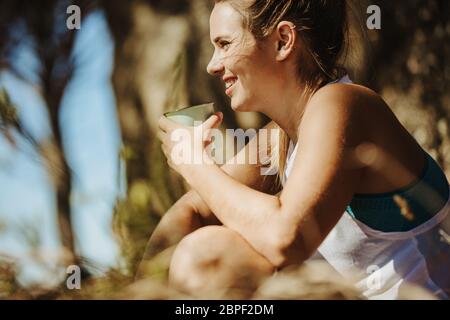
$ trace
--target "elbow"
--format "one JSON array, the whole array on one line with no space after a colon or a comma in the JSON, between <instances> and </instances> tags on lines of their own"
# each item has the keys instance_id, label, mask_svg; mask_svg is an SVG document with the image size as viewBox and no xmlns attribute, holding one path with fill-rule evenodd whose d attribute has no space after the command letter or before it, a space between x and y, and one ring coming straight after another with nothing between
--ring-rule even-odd
<instances>
[{"instance_id":1,"label":"elbow","mask_svg":"<svg viewBox=\"0 0 450 320\"><path fill-rule=\"evenodd\" d=\"M269 251L268 249L265 255L266 259L277 269L279 269L285 266L287 261L286 258L287 258L283 251L279 250L275 247L274 247Z\"/></svg>"},{"instance_id":2,"label":"elbow","mask_svg":"<svg viewBox=\"0 0 450 320\"><path fill-rule=\"evenodd\" d=\"M289 250L291 241L288 240L288 235L284 233L276 233L272 231L272 237L267 237L265 240L263 245L264 249L262 253L271 264L277 269L284 267L288 264L289 256L289 252L292 252L292 250Z\"/></svg>"},{"instance_id":3,"label":"elbow","mask_svg":"<svg viewBox=\"0 0 450 320\"><path fill-rule=\"evenodd\" d=\"M283 231L274 233L274 237L270 240L270 244L267 245L267 248L271 248L267 252L266 257L274 266L274 267L278 269L286 267L290 265L299 265L309 258L314 252L317 246L306 246L303 236L298 232L284 229Z\"/></svg>"},{"instance_id":4,"label":"elbow","mask_svg":"<svg viewBox=\"0 0 450 320\"><path fill-rule=\"evenodd\" d=\"M294 221L287 215L281 212L280 208L277 208L281 214L274 215L273 219L264 224L264 230L258 229L259 246L255 246L255 248L260 248L259 252L263 254L266 258L274 267L278 269L286 267L290 265L299 265L313 255L322 241L322 237L320 229L318 225L313 219L307 220L305 219L300 222Z\"/></svg>"}]
</instances>

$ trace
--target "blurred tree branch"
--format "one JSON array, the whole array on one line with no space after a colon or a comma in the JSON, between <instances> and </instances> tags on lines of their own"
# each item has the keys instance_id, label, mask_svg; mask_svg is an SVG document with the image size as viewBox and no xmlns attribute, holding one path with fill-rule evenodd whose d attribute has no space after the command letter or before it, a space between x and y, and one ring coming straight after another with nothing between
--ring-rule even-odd
<instances>
[{"instance_id":1,"label":"blurred tree branch","mask_svg":"<svg viewBox=\"0 0 450 320\"><path fill-rule=\"evenodd\" d=\"M83 18L95 7L95 1L78 1L48 0L36 2L4 0L0 5L0 41L0 70L7 70L22 80L40 88L40 92L45 102L53 137L46 141L36 141L26 128L17 114L5 92L2 93L2 117L6 125L2 128L2 132L10 142L14 142L9 129L14 129L30 142L42 156L47 167L47 171L52 180L56 195L57 213L61 239L63 247L71 253L72 257L68 264L79 264L79 259L75 253L75 243L71 217L71 210L70 197L72 189L72 171L68 164L64 151L63 130L60 120L62 98L73 73L73 62L71 57L75 35L74 31L68 30L65 25L66 9L70 4L76 4L82 8ZM40 67L37 76L37 84L17 68L15 50L24 39L32 39L32 46L28 49L33 51L40 63Z\"/></svg>"}]
</instances>

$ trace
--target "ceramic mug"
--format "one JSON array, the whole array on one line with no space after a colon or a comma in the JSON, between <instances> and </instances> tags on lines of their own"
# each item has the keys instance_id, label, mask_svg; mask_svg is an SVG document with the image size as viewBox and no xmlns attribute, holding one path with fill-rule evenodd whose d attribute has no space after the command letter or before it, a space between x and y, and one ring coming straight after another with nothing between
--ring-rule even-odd
<instances>
[{"instance_id":1,"label":"ceramic mug","mask_svg":"<svg viewBox=\"0 0 450 320\"><path fill-rule=\"evenodd\" d=\"M164 113L164 116L180 124L188 126L194 126L196 123L203 122L215 113L214 106L213 102L212 103L204 104L183 108L177 111L169 112Z\"/></svg>"}]
</instances>

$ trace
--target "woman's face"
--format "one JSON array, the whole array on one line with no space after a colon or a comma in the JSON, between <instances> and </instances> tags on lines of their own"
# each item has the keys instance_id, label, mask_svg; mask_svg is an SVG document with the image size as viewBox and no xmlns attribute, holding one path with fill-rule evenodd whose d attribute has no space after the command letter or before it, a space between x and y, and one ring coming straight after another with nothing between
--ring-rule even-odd
<instances>
[{"instance_id":1,"label":"woman's face","mask_svg":"<svg viewBox=\"0 0 450 320\"><path fill-rule=\"evenodd\" d=\"M275 51L270 45L270 41L261 41L257 42L252 33L243 26L243 18L228 2L222 2L215 5L210 18L210 37L215 49L213 57L207 67L208 74L221 76L224 83L224 91L231 99L231 108L236 111L260 111L261 106L267 105L270 96L276 87L277 71L274 55Z\"/></svg>"}]
</instances>

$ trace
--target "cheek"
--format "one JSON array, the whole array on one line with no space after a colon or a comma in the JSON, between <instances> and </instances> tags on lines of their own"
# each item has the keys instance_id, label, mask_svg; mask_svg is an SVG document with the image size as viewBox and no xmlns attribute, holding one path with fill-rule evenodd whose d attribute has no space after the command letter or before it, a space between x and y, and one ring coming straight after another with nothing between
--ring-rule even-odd
<instances>
[{"instance_id":1,"label":"cheek","mask_svg":"<svg viewBox=\"0 0 450 320\"><path fill-rule=\"evenodd\" d=\"M246 61L236 61L235 65L229 64L229 71L240 78L232 100L232 108L234 109L243 110L252 109L263 101L265 100L265 94L272 90L274 85L269 82L274 80L274 76L273 71L270 66L267 65L267 61L263 59L243 59Z\"/></svg>"},{"instance_id":2,"label":"cheek","mask_svg":"<svg viewBox=\"0 0 450 320\"><path fill-rule=\"evenodd\" d=\"M261 88L257 86L257 84L251 81L246 82L241 82L236 89L235 93L231 100L231 106L233 110L238 111L255 111L260 104L263 99L261 92Z\"/></svg>"},{"instance_id":3,"label":"cheek","mask_svg":"<svg viewBox=\"0 0 450 320\"><path fill-rule=\"evenodd\" d=\"M262 94L267 90L271 88L270 82L273 81L273 77L265 72L260 68L256 68L251 70L244 76L242 81L242 85L246 91L251 91L247 94L253 96L258 96Z\"/></svg>"}]
</instances>

